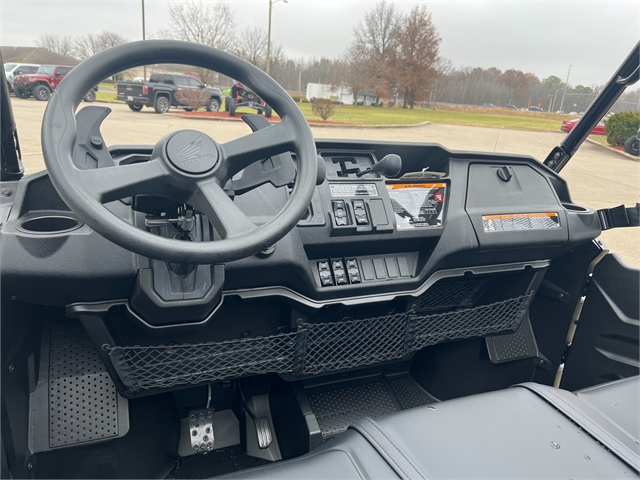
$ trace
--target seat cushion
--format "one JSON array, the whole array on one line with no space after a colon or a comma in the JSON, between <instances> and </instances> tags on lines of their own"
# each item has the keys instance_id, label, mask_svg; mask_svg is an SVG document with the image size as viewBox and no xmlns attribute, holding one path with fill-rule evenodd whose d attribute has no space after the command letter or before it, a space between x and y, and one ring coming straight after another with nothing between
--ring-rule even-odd
<instances>
[{"instance_id":1,"label":"seat cushion","mask_svg":"<svg viewBox=\"0 0 640 480\"><path fill-rule=\"evenodd\" d=\"M580 392L578 396L560 390L533 384L525 384L515 388L457 399L395 413L375 419L362 419L351 426L349 431L303 457L231 475L232 478L496 478L638 478L638 449L629 448L629 443L616 443L616 427L582 400L616 403L615 398L621 395L620 404L637 409L637 403L632 406L628 401L629 391L619 385L602 386L598 392ZM634 418L619 411L620 416L610 415L628 431ZM613 447L608 449L602 447L608 443Z\"/></svg>"},{"instance_id":2,"label":"seat cushion","mask_svg":"<svg viewBox=\"0 0 640 480\"><path fill-rule=\"evenodd\" d=\"M640 441L640 376L633 377L589 388L576 392L577 396L636 442Z\"/></svg>"}]
</instances>

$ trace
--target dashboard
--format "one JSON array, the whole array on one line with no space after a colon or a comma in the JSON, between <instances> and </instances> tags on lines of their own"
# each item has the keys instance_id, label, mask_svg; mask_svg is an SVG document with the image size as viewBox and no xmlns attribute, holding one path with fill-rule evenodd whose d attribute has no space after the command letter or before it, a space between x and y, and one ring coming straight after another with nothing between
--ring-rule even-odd
<instances>
[{"instance_id":1,"label":"dashboard","mask_svg":"<svg viewBox=\"0 0 640 480\"><path fill-rule=\"evenodd\" d=\"M241 299L277 298L311 311L330 305L362 305L402 298L417 298L439 279L546 269L556 257L600 235L600 225L595 211L572 204L565 181L531 157L504 154L451 151L435 143L362 142L346 140L316 140L317 151L326 171L326 180L316 186L310 206L295 228L276 244L254 256L219 266L199 265L185 268L139 256L112 244L77 219L56 193L45 171L23 178L0 203L0 252L3 272L2 293L23 301L61 306L114 301L130 302L132 310L150 324L206 318L217 305L232 298ZM291 186L269 181L235 195L235 203L259 226L279 212L287 200ZM140 199L123 199L107 205L115 216L160 235L175 235L174 227L149 225L148 213L136 209ZM116 162L144 161L150 155L152 146L114 147L110 151ZM399 155L403 166L396 178L387 178L375 171L363 174L387 155ZM216 233L200 214L192 234L194 241L216 239ZM158 315L165 306L197 305L182 317ZM266 178L279 178L266 171L290 168L285 162L262 162Z\"/></svg>"}]
</instances>

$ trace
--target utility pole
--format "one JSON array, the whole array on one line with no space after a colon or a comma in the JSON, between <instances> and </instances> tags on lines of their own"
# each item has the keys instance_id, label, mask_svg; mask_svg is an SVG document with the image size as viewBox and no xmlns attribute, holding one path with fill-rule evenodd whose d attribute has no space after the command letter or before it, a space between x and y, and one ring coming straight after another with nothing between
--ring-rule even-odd
<instances>
[{"instance_id":1,"label":"utility pole","mask_svg":"<svg viewBox=\"0 0 640 480\"><path fill-rule=\"evenodd\" d=\"M268 75L270 72L271 54L271 31L272 11L273 5L279 1L283 1L284 3L288 3L288 0L269 0L268 28L267 54L266 67L265 71Z\"/></svg>"},{"instance_id":2,"label":"utility pole","mask_svg":"<svg viewBox=\"0 0 640 480\"><path fill-rule=\"evenodd\" d=\"M141 0L142 10L142 37L143 41L146 40L145 21L145 0ZM146 64L143 68L144 73L143 74L145 81L147 80L146 68Z\"/></svg>"},{"instance_id":3,"label":"utility pole","mask_svg":"<svg viewBox=\"0 0 640 480\"><path fill-rule=\"evenodd\" d=\"M560 108L560 110L562 113L563 109L564 100L568 84L568 82L572 65L570 65L569 68L567 78L566 80L564 89L561 103Z\"/></svg>"},{"instance_id":4,"label":"utility pole","mask_svg":"<svg viewBox=\"0 0 640 480\"><path fill-rule=\"evenodd\" d=\"M557 93L561 90L564 88L562 87L561 87L554 92L553 96L552 107L551 109L554 110L555 102L557 97Z\"/></svg>"}]
</instances>

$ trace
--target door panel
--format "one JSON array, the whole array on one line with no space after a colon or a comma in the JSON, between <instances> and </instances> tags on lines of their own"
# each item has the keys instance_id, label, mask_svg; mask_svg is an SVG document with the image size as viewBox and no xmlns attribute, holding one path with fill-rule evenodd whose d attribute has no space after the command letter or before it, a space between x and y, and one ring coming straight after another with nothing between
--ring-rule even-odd
<instances>
[{"instance_id":1,"label":"door panel","mask_svg":"<svg viewBox=\"0 0 640 480\"><path fill-rule=\"evenodd\" d=\"M621 258L614 254L608 254L597 264L587 291L587 295L572 343L566 359L561 388L572 391L618 379L638 375L640 363L639 333L640 329L639 295L640 287L640 270L629 267Z\"/></svg>"}]
</instances>

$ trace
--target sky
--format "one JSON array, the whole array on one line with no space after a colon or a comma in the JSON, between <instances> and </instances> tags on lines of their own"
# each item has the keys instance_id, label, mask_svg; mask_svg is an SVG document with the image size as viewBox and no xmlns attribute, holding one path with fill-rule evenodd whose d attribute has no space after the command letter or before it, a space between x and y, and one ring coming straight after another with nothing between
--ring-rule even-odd
<instances>
[{"instance_id":1,"label":"sky","mask_svg":"<svg viewBox=\"0 0 640 480\"><path fill-rule=\"evenodd\" d=\"M570 85L600 85L606 83L640 37L640 1L522 1L516 0L494 1L439 1L421 2L397 0L392 2L401 13L408 13L413 6L425 3L442 38L440 54L451 60L455 66L513 68L536 74L541 79L553 74L565 80L571 64ZM142 39L141 0L79 0L73 1L51 0L0 0L0 46L32 46L40 34L80 35L108 30L116 32L131 40ZM353 36L353 30L367 10L372 9L376 2L348 0L291 0L274 4L272 18L272 41L281 45L289 57L336 57L342 55ZM268 21L268 0L229 0L228 4L236 11L236 29L258 26L266 30ZM167 1L145 0L147 35L171 26Z\"/></svg>"}]
</instances>

